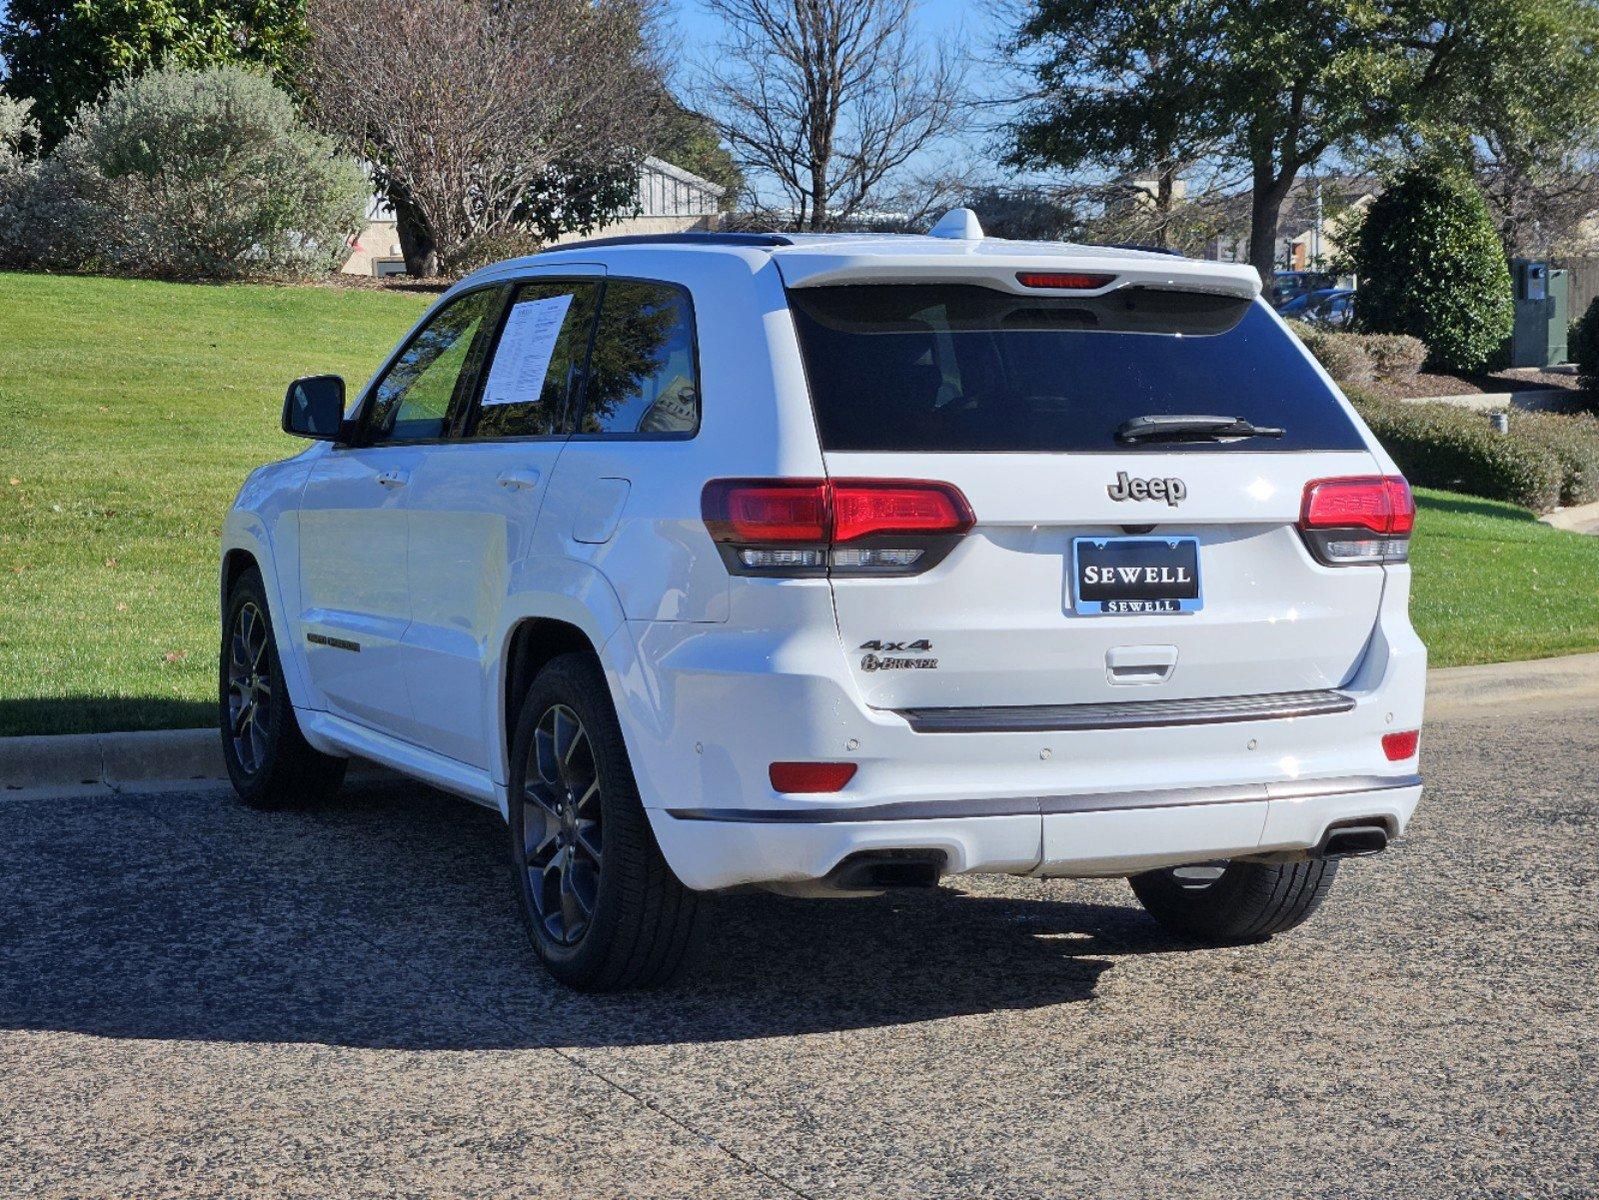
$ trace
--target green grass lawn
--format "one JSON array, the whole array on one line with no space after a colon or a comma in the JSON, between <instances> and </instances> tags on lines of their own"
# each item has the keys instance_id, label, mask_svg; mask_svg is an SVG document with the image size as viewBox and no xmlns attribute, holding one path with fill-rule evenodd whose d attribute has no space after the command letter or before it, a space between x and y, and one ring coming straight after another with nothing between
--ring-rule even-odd
<instances>
[{"instance_id":1,"label":"green grass lawn","mask_svg":"<svg viewBox=\"0 0 1599 1200\"><path fill-rule=\"evenodd\" d=\"M332 370L357 386L428 301L415 294L323 288L209 287L0 273L0 735L208 725L214 718L217 530L232 496L251 466L295 452L302 444L276 431L283 389L297 375ZM1415 548L1415 619L1437 666L1514 659L1599 649L1599 540L1556 531L1511 506L1423 490Z\"/></svg>"},{"instance_id":2,"label":"green grass lawn","mask_svg":"<svg viewBox=\"0 0 1599 1200\"><path fill-rule=\"evenodd\" d=\"M1417 488L1418 522L1412 548L1413 573L1412 613L1417 629L1429 648L1431 665L1439 667L1527 659L1599 650L1599 538L1561 531L1537 521L1532 513L1511 505L1443 491Z\"/></svg>"},{"instance_id":3,"label":"green grass lawn","mask_svg":"<svg viewBox=\"0 0 1599 1200\"><path fill-rule=\"evenodd\" d=\"M214 719L217 533L231 499L252 466L294 453L305 445L277 431L283 392L292 377L322 371L341 373L357 387L425 306L428 296L395 292L256 286L200 286L0 273L0 734L206 725Z\"/></svg>"}]
</instances>

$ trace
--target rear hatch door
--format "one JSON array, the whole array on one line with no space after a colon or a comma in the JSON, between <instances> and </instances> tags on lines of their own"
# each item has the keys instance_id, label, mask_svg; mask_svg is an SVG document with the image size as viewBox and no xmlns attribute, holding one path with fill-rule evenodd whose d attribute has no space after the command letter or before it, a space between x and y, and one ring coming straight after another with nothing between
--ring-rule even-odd
<instances>
[{"instance_id":1,"label":"rear hatch door","mask_svg":"<svg viewBox=\"0 0 1599 1200\"><path fill-rule=\"evenodd\" d=\"M997 286L991 278L976 282L832 282L789 290L828 474L839 479L920 479L953 483L967 498L976 522L947 556L920 573L860 578L835 567L831 573L839 629L867 702L890 709L1071 704L1158 698L1213 698L1336 688L1358 668L1378 614L1385 575L1379 566L1323 566L1311 555L1297 527L1305 485L1313 479L1375 475L1380 469L1342 400L1265 305L1245 296L1136 284L1084 295ZM1238 417L1237 426L1171 429L1140 438L1158 418Z\"/></svg>"}]
</instances>

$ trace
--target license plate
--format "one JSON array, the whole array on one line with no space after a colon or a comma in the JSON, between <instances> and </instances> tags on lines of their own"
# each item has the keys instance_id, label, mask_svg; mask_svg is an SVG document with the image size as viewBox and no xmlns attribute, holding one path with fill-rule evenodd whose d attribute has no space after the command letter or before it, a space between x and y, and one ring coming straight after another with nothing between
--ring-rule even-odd
<instances>
[{"instance_id":1,"label":"license plate","mask_svg":"<svg viewBox=\"0 0 1599 1200\"><path fill-rule=\"evenodd\" d=\"M1079 615L1171 614L1198 611L1202 606L1197 538L1190 537L1073 538L1072 547L1072 598L1074 610Z\"/></svg>"}]
</instances>

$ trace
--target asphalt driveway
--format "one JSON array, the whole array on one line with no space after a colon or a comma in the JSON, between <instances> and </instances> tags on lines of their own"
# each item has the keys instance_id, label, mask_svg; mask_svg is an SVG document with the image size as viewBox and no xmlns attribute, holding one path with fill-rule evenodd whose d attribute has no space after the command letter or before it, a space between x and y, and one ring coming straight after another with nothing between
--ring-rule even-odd
<instances>
[{"instance_id":1,"label":"asphalt driveway","mask_svg":"<svg viewBox=\"0 0 1599 1200\"><path fill-rule=\"evenodd\" d=\"M501 827L492 815L421 789L367 786L320 813L253 815L218 793L0 801L0 1196L268 1196L908 1197L1599 1196L1599 688L1442 705L1423 742L1429 789L1410 836L1386 855L1345 865L1339 889L1311 925L1266 944L1200 951L1165 938L1120 883L982 879L877 901L807 902L752 896L715 901L705 951L677 987L646 997L592 999L560 991L538 971L516 919Z\"/></svg>"}]
</instances>

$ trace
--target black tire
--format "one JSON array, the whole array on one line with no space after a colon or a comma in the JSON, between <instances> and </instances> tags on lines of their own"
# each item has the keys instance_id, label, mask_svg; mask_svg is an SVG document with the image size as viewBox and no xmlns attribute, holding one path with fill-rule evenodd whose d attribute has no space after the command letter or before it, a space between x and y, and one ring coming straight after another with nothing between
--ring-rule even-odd
<instances>
[{"instance_id":1,"label":"black tire","mask_svg":"<svg viewBox=\"0 0 1599 1200\"><path fill-rule=\"evenodd\" d=\"M251 808L267 810L307 806L330 799L342 784L349 760L320 753L305 740L294 713L271 625L264 586L258 570L251 566L235 580L224 607L219 662L219 722L225 764L239 800Z\"/></svg>"},{"instance_id":2,"label":"black tire","mask_svg":"<svg viewBox=\"0 0 1599 1200\"><path fill-rule=\"evenodd\" d=\"M528 933L545 966L556 979L580 991L644 989L667 981L683 963L692 942L699 899L674 876L657 845L641 803L606 681L596 661L584 654L567 654L550 661L537 675L522 705L513 741L510 769L510 843L519 902Z\"/></svg>"},{"instance_id":3,"label":"black tire","mask_svg":"<svg viewBox=\"0 0 1599 1200\"><path fill-rule=\"evenodd\" d=\"M1294 928L1309 918L1318 908L1330 890L1337 873L1337 860L1327 859L1278 864L1232 861L1195 867L1167 868L1130 877L1130 885L1147 912L1171 932L1199 941L1221 943L1257 940Z\"/></svg>"}]
</instances>

